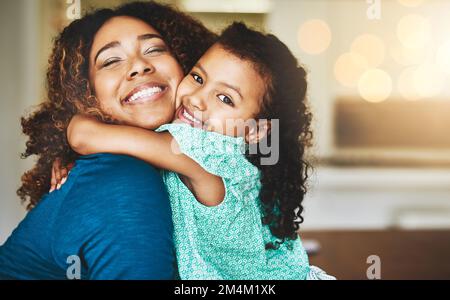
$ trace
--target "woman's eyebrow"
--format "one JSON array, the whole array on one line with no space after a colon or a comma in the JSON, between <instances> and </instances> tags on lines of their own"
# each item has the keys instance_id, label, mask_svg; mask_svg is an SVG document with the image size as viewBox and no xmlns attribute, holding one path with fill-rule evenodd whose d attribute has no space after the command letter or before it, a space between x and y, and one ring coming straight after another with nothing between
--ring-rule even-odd
<instances>
[{"instance_id":1,"label":"woman's eyebrow","mask_svg":"<svg viewBox=\"0 0 450 300\"><path fill-rule=\"evenodd\" d=\"M157 38L163 40L162 36L161 36L157 34L148 33L150 34L145 34L138 36L138 39L139 41L146 40L154 38Z\"/></svg>"},{"instance_id":2,"label":"woman's eyebrow","mask_svg":"<svg viewBox=\"0 0 450 300\"><path fill-rule=\"evenodd\" d=\"M111 42L102 47L97 53L94 59L94 63L96 63L98 56L104 51L108 49L120 46L120 42L116 41L112 41L114 42ZM157 34L153 34L149 33L150 34L144 34L137 37L137 38L139 41L146 40L154 38L157 38L163 40L162 36L161 36Z\"/></svg>"},{"instance_id":3,"label":"woman's eyebrow","mask_svg":"<svg viewBox=\"0 0 450 300\"><path fill-rule=\"evenodd\" d=\"M119 46L120 46L120 43L118 41L115 41L111 42L102 47L97 53L94 59L94 64L95 64L99 55L106 50L112 48Z\"/></svg>"}]
</instances>

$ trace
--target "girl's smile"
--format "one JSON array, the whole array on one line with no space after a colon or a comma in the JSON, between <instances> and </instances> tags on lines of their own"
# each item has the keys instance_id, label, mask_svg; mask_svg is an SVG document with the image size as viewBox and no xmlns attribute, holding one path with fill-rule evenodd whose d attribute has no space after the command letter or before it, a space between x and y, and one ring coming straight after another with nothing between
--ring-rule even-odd
<instances>
[{"instance_id":1,"label":"girl's smile","mask_svg":"<svg viewBox=\"0 0 450 300\"><path fill-rule=\"evenodd\" d=\"M177 90L177 98L176 102L179 106L175 115L175 122L183 122L193 126L231 136L245 136L245 127L237 125L239 120L243 123L256 117L260 109L266 88L264 81L250 62L243 60L216 44L205 53L187 76L181 82Z\"/></svg>"}]
</instances>

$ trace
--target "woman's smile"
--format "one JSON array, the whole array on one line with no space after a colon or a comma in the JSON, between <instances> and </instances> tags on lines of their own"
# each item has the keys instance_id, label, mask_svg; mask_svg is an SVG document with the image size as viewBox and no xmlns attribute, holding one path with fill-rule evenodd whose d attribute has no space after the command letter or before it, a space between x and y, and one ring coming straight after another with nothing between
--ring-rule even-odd
<instances>
[{"instance_id":1,"label":"woman's smile","mask_svg":"<svg viewBox=\"0 0 450 300\"><path fill-rule=\"evenodd\" d=\"M127 105L133 105L140 104L152 101L155 101L159 99L166 93L168 89L167 85L155 82L149 82L140 85L136 87L121 100L122 104Z\"/></svg>"},{"instance_id":2,"label":"woman's smile","mask_svg":"<svg viewBox=\"0 0 450 300\"><path fill-rule=\"evenodd\" d=\"M175 112L175 95L177 87L184 75L181 67L173 56L159 32L141 20L124 16L112 18L103 25L96 34L90 54L90 82L94 90L97 99L103 112L109 115L119 123L150 129L154 129L172 120Z\"/></svg>"}]
</instances>

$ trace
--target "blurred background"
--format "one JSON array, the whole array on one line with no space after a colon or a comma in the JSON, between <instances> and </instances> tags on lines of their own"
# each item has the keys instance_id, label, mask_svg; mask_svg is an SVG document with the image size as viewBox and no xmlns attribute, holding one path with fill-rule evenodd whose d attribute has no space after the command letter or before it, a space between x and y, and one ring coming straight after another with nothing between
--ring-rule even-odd
<instances>
[{"instance_id":1,"label":"blurred background","mask_svg":"<svg viewBox=\"0 0 450 300\"><path fill-rule=\"evenodd\" d=\"M381 260L381 279L450 279L450 1L442 0L167 0L159 2L172 4L200 19L207 27L218 32L233 20L243 21L255 28L276 34L286 44L309 72L308 98L314 115L314 144L308 154L315 168L310 181L310 191L305 201L305 220L299 232L311 254L311 261L341 279L368 279L367 270L371 265L369 256L376 255ZM112 7L128 1L110 0L2 0L1 4L0 83L2 93L0 105L1 155L0 245L4 242L26 213L15 192L19 185L21 174L32 166L33 161L19 159L25 143L20 127L20 119L45 97L45 72L53 38L62 28L87 10L99 7Z\"/></svg>"}]
</instances>

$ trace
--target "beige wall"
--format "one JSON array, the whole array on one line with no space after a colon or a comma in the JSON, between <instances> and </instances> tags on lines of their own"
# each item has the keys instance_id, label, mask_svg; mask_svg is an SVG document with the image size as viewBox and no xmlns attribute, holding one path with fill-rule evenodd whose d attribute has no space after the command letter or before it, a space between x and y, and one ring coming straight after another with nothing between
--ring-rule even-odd
<instances>
[{"instance_id":1,"label":"beige wall","mask_svg":"<svg viewBox=\"0 0 450 300\"><path fill-rule=\"evenodd\" d=\"M28 169L31 163L20 160L20 154L24 149L25 140L21 134L20 117L26 109L37 102L39 87L38 57L37 16L37 2L32 0L8 0L1 2L0 17L0 28L2 43L0 43L1 62L0 77L1 102L0 133L1 146L0 169L0 245L4 241L19 221L23 218L25 211L16 195L16 191L19 186L20 177L24 170Z\"/></svg>"}]
</instances>

